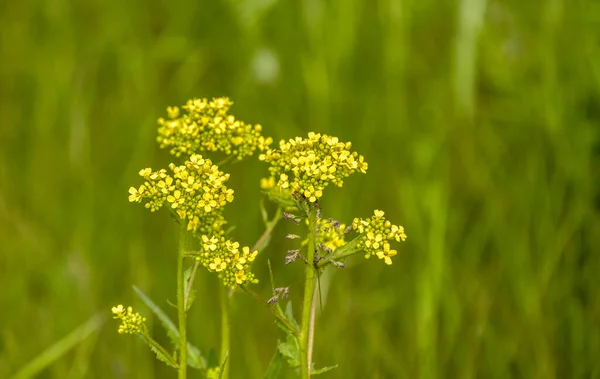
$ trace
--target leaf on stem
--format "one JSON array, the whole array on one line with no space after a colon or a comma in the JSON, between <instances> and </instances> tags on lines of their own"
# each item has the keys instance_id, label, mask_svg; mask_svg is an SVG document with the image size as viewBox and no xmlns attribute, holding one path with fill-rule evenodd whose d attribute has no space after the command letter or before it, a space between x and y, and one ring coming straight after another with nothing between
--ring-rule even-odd
<instances>
[{"instance_id":1,"label":"leaf on stem","mask_svg":"<svg viewBox=\"0 0 600 379\"><path fill-rule=\"evenodd\" d=\"M283 368L284 360L284 356L277 350L273 356L271 360L263 377L263 379L279 379L281 376L281 372Z\"/></svg>"},{"instance_id":2,"label":"leaf on stem","mask_svg":"<svg viewBox=\"0 0 600 379\"><path fill-rule=\"evenodd\" d=\"M334 365L336 366L332 366L321 368L322 369L311 370L311 376L313 376L321 374L329 371L338 367L338 365Z\"/></svg>"},{"instance_id":3,"label":"leaf on stem","mask_svg":"<svg viewBox=\"0 0 600 379\"><path fill-rule=\"evenodd\" d=\"M167 353L165 349L153 339L147 337L140 333L136 333L150 348L156 355L157 359L172 367L177 368L179 367L178 362L177 364L176 358Z\"/></svg>"},{"instance_id":4,"label":"leaf on stem","mask_svg":"<svg viewBox=\"0 0 600 379\"><path fill-rule=\"evenodd\" d=\"M152 311L157 317L165 329L169 338L175 346L180 344L180 336L179 331L176 326L166 313L151 300L145 293L135 286L133 286L133 289L140 298ZM187 346L188 353L187 356L187 363L190 367L202 370L207 369L206 360L202 355L199 349L190 343L188 341Z\"/></svg>"}]
</instances>

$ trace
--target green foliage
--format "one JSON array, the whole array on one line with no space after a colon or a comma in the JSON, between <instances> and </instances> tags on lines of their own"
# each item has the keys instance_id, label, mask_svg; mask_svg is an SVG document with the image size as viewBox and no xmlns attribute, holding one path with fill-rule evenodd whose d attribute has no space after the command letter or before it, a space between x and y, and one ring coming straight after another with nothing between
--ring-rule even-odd
<instances>
[{"instance_id":1,"label":"green foliage","mask_svg":"<svg viewBox=\"0 0 600 379\"><path fill-rule=\"evenodd\" d=\"M166 331L168 336L172 343L177 347L180 343L180 334L178 328L164 311L157 305L142 291L137 287L133 285L133 289L140 298L152 311L157 317ZM188 342L187 345L187 362L188 366L194 368L202 370L207 370L207 365L206 360L198 348ZM164 361L157 351L153 345L151 346L159 358ZM178 366L175 361L175 365L170 364L171 366L176 367Z\"/></svg>"},{"instance_id":2,"label":"green foliage","mask_svg":"<svg viewBox=\"0 0 600 379\"><path fill-rule=\"evenodd\" d=\"M279 341L277 347L280 354L286 359L288 363L291 367L296 368L300 366L301 359L300 358L300 348L298 339L292 332L285 328L282 328L286 334L286 338L285 341ZM292 305L291 301L287 303L285 311L285 316L288 321L298 329L301 329L298 323L295 319L293 315Z\"/></svg>"},{"instance_id":3,"label":"green foliage","mask_svg":"<svg viewBox=\"0 0 600 379\"><path fill-rule=\"evenodd\" d=\"M10 377L107 305L130 298L129 283L137 283L156 299L172 299L175 239L171 220L134 211L123 195L140 166L166 167L167 159L154 143L157 119L167 104L177 104L195 96L231 96L236 116L274 131L275 140L316 130L351 141L370 164L368 173L324 194L325 212L346 223L377 208L404 224L410 237L390 268L357 257L346 259L347 267L322 276L323 314L319 315L315 356L340 366L325 375L332 378L591 378L599 375L600 299L597 295L597 274L600 270L600 218L597 201L599 189L600 57L597 1L445 1L347 0L291 2L183 1L158 2L66 1L37 2L6 1L0 7L0 237L0 307L4 310L0 335L0 377ZM80 340L41 367L40 378L165 378L173 370L158 364L143 345L107 330L93 340ZM244 310L234 314L231 378L258 378L265 372L279 331L256 303L240 301ZM261 196L256 178L268 175L264 165L232 165L230 186L239 194L228 217L237 225L236 238L250 242L264 230L257 204ZM216 279L198 274L190 337L204 351L218 344L218 313L214 298ZM275 236L256 265L257 277L267 277L266 258L279 268L289 244ZM264 279L255 291L268 294L270 285ZM275 281L282 284L286 268L275 271ZM293 281L290 296L300 293ZM277 233L296 232L291 226Z\"/></svg>"},{"instance_id":4,"label":"green foliage","mask_svg":"<svg viewBox=\"0 0 600 379\"><path fill-rule=\"evenodd\" d=\"M151 351L155 353L157 359L174 368L178 368L179 366L176 360L176 356L173 356L166 351L162 346L152 339L140 333L137 333L137 336L149 346Z\"/></svg>"},{"instance_id":5,"label":"green foliage","mask_svg":"<svg viewBox=\"0 0 600 379\"><path fill-rule=\"evenodd\" d=\"M285 364L284 356L280 352L278 348L271 360L263 377L263 379L277 379L281 377L281 373Z\"/></svg>"},{"instance_id":6,"label":"green foliage","mask_svg":"<svg viewBox=\"0 0 600 379\"><path fill-rule=\"evenodd\" d=\"M332 370L338 367L338 365L334 365L336 366L323 367L325 368L318 369L314 369L311 371L311 375L314 376L318 375L323 374Z\"/></svg>"}]
</instances>

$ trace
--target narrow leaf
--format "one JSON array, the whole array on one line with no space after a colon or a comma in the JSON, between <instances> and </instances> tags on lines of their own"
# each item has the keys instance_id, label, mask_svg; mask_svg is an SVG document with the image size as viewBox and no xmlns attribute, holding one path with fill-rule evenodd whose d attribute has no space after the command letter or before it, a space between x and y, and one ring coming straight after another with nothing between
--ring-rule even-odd
<instances>
[{"instance_id":1,"label":"narrow leaf","mask_svg":"<svg viewBox=\"0 0 600 379\"><path fill-rule=\"evenodd\" d=\"M140 333L136 334L146 343L155 354L157 358L161 361L174 368L178 368L179 366L175 358L166 352L164 348L154 340Z\"/></svg>"},{"instance_id":2,"label":"narrow leaf","mask_svg":"<svg viewBox=\"0 0 600 379\"><path fill-rule=\"evenodd\" d=\"M329 371L338 367L338 365L334 365L336 366L330 366L315 370L311 370L311 375L313 376L321 374Z\"/></svg>"},{"instance_id":3,"label":"narrow leaf","mask_svg":"<svg viewBox=\"0 0 600 379\"><path fill-rule=\"evenodd\" d=\"M284 360L284 356L278 351L276 351L270 362L264 375L262 379L279 379L281 376L281 372L283 368Z\"/></svg>"},{"instance_id":4,"label":"narrow leaf","mask_svg":"<svg viewBox=\"0 0 600 379\"><path fill-rule=\"evenodd\" d=\"M152 311L156 315L166 331L168 336L177 347L180 343L180 336L178 328L176 326L166 313L151 300L145 293L135 286L133 286L133 289L140 298ZM190 367L203 370L206 369L206 360L202 355L199 349L190 343L188 341L187 346L188 353L187 358L187 363Z\"/></svg>"},{"instance_id":5,"label":"narrow leaf","mask_svg":"<svg viewBox=\"0 0 600 379\"><path fill-rule=\"evenodd\" d=\"M219 374L218 379L222 379L224 372L226 363L228 359L228 354L227 354L219 369Z\"/></svg>"},{"instance_id":6,"label":"narrow leaf","mask_svg":"<svg viewBox=\"0 0 600 379\"><path fill-rule=\"evenodd\" d=\"M31 359L27 365L13 375L12 379L22 379L34 377L51 365L92 334L99 330L102 325L105 321L104 315L99 315L94 316L74 330L72 332L49 347L35 358Z\"/></svg>"},{"instance_id":7,"label":"narrow leaf","mask_svg":"<svg viewBox=\"0 0 600 379\"><path fill-rule=\"evenodd\" d=\"M300 330L300 326L299 325L293 316L292 303L293 302L289 301L286 306L285 314L288 321L294 325L299 330Z\"/></svg>"},{"instance_id":8,"label":"narrow leaf","mask_svg":"<svg viewBox=\"0 0 600 379\"><path fill-rule=\"evenodd\" d=\"M133 289L140 298L152 311L157 317L165 329L168 336L175 345L179 345L180 340L178 328L176 326L166 313L159 307L142 291L137 287L133 285Z\"/></svg>"}]
</instances>

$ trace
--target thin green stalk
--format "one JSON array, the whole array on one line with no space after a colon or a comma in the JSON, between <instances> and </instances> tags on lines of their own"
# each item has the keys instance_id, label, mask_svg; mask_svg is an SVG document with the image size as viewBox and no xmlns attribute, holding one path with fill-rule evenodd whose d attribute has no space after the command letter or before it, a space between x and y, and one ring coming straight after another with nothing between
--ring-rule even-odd
<instances>
[{"instance_id":1,"label":"thin green stalk","mask_svg":"<svg viewBox=\"0 0 600 379\"><path fill-rule=\"evenodd\" d=\"M239 287L245 292L256 300L263 304L264 306L268 308L272 315L286 327L290 331L296 336L299 337L299 332L297 328L292 324L282 315L276 311L275 311L274 307L269 304L267 300L263 299L260 295L243 285Z\"/></svg>"},{"instance_id":2,"label":"thin green stalk","mask_svg":"<svg viewBox=\"0 0 600 379\"><path fill-rule=\"evenodd\" d=\"M306 260L304 297L302 313L302 321L300 337L301 373L302 379L309 379L311 374L310 372L312 364L312 351L314 327L314 313L312 309L315 305L315 280L316 278L314 264L316 241L316 229L317 225L316 208L312 206L309 211L308 220L308 244Z\"/></svg>"},{"instance_id":3,"label":"thin green stalk","mask_svg":"<svg viewBox=\"0 0 600 379\"><path fill-rule=\"evenodd\" d=\"M343 259L356 254L364 250L362 249L353 249L355 250L350 250L341 254L336 255L326 258L322 259L317 263L317 267L320 268L332 263L332 261L335 261L339 259Z\"/></svg>"},{"instance_id":4,"label":"thin green stalk","mask_svg":"<svg viewBox=\"0 0 600 379\"><path fill-rule=\"evenodd\" d=\"M221 310L221 339L220 362L223 371L220 377L222 379L228 379L228 375L230 343L230 301L229 290L227 287L221 286L220 294Z\"/></svg>"},{"instance_id":5,"label":"thin green stalk","mask_svg":"<svg viewBox=\"0 0 600 379\"><path fill-rule=\"evenodd\" d=\"M265 247L265 242L271 234L275 227L282 217L282 211L281 207L278 207L272 220L268 224L268 226L252 248L252 251L261 249Z\"/></svg>"},{"instance_id":6,"label":"thin green stalk","mask_svg":"<svg viewBox=\"0 0 600 379\"><path fill-rule=\"evenodd\" d=\"M180 336L180 351L179 358L178 379L186 379L187 371L187 343L186 320L185 295L184 270L183 263L184 262L185 250L186 226L182 223L180 231L178 262L177 283L178 320Z\"/></svg>"}]
</instances>

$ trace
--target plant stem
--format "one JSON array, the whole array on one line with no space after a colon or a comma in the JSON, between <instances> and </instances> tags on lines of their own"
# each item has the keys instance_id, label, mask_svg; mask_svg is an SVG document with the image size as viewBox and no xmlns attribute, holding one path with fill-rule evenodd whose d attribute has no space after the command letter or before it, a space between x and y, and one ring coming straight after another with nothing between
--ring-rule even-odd
<instances>
[{"instance_id":1,"label":"plant stem","mask_svg":"<svg viewBox=\"0 0 600 379\"><path fill-rule=\"evenodd\" d=\"M298 337L300 333L297 328L293 325L283 316L279 313L274 310L273 306L272 306L255 292L243 285L239 287L249 295L266 306L274 317L288 328L288 330Z\"/></svg>"},{"instance_id":2,"label":"plant stem","mask_svg":"<svg viewBox=\"0 0 600 379\"><path fill-rule=\"evenodd\" d=\"M221 288L220 292L221 304L221 339L220 362L223 371L220 376L221 379L228 379L229 356L230 346L230 300L229 289L224 286L220 286Z\"/></svg>"},{"instance_id":3,"label":"plant stem","mask_svg":"<svg viewBox=\"0 0 600 379\"><path fill-rule=\"evenodd\" d=\"M307 265L305 269L305 282L304 297L302 313L302 322L300 335L301 375L302 379L309 379L311 374L310 372L312 364L312 340L311 336L314 332L314 322L312 319L314 315L312 309L315 305L315 284L316 274L314 265L316 232L317 223L316 208L312 205L309 210L308 219L308 244L306 261Z\"/></svg>"},{"instance_id":4,"label":"plant stem","mask_svg":"<svg viewBox=\"0 0 600 379\"><path fill-rule=\"evenodd\" d=\"M187 344L186 321L185 296L184 269L183 264L185 252L186 226L182 223L180 231L178 262L177 283L178 320L180 336L180 351L179 358L178 379L186 379L187 371Z\"/></svg>"},{"instance_id":5,"label":"plant stem","mask_svg":"<svg viewBox=\"0 0 600 379\"><path fill-rule=\"evenodd\" d=\"M265 247L265 242L270 235L277 224L282 217L282 211L281 207L278 207L275 214L272 219L268 224L268 226L252 248L252 251L261 249Z\"/></svg>"},{"instance_id":6,"label":"plant stem","mask_svg":"<svg viewBox=\"0 0 600 379\"><path fill-rule=\"evenodd\" d=\"M329 264L331 264L333 260L334 261L339 259L343 259L356 254L363 251L363 249L354 249L346 252L329 257L324 258L320 260L317 264L317 267L320 268L324 267Z\"/></svg>"}]
</instances>

